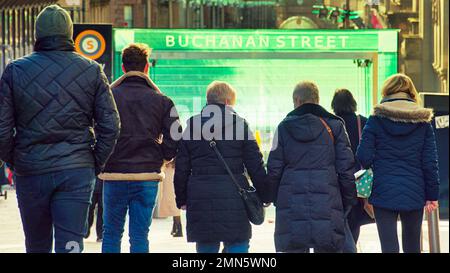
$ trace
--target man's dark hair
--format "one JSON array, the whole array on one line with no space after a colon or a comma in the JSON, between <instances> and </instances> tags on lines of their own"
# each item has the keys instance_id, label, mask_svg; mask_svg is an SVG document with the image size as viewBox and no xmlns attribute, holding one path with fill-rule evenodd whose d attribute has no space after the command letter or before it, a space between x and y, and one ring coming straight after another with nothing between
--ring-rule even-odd
<instances>
[{"instance_id":1,"label":"man's dark hair","mask_svg":"<svg viewBox=\"0 0 450 273\"><path fill-rule=\"evenodd\" d=\"M349 114L355 113L357 110L357 104L351 92L347 89L337 89L334 95L331 105L333 110L336 115Z\"/></svg>"},{"instance_id":2,"label":"man's dark hair","mask_svg":"<svg viewBox=\"0 0 450 273\"><path fill-rule=\"evenodd\" d=\"M122 50L122 62L124 67L127 72L132 71L138 71L143 72L146 65L151 52L151 49L145 44L138 43L131 44Z\"/></svg>"}]
</instances>

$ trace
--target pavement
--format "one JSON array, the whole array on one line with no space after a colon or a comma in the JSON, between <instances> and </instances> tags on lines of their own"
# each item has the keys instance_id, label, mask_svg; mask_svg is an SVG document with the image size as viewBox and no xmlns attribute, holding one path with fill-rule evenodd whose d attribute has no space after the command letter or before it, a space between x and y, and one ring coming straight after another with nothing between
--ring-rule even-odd
<instances>
[{"instance_id":1,"label":"pavement","mask_svg":"<svg viewBox=\"0 0 450 273\"><path fill-rule=\"evenodd\" d=\"M4 200L0 196L0 253L21 253L25 252L24 243L24 237L15 192L12 190L8 192L8 199ZM195 253L195 244L186 242L186 237L178 238L173 238L170 234L172 226L172 218L166 218L164 219L154 219L151 226L149 235L150 249L152 253ZM267 209L267 219L265 223L259 226L253 226L253 236L251 243L250 252L257 253L275 253L273 240L275 211L273 207ZM358 251L362 253L380 253L381 249L375 224L362 226L360 240L358 244ZM449 253L449 220L440 220L440 232L441 252ZM90 238L85 240L85 253L97 253L101 252L101 243L96 243L95 224L92 229ZM429 252L428 235L427 222L423 223L423 252ZM129 252L128 223L127 221L124 236L122 242L122 252ZM400 239L401 233L400 222L398 228ZM184 216L183 214L183 227L185 227Z\"/></svg>"}]
</instances>

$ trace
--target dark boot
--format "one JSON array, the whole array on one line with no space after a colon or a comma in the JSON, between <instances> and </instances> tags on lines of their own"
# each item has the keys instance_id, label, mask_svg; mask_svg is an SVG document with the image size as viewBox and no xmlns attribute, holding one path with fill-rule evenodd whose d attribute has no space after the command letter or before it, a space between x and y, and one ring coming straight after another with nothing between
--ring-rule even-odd
<instances>
[{"instance_id":1,"label":"dark boot","mask_svg":"<svg viewBox=\"0 0 450 273\"><path fill-rule=\"evenodd\" d=\"M182 225L181 221L181 217L179 216L174 216L173 219L173 226L172 233L171 233L173 237L183 237Z\"/></svg>"}]
</instances>

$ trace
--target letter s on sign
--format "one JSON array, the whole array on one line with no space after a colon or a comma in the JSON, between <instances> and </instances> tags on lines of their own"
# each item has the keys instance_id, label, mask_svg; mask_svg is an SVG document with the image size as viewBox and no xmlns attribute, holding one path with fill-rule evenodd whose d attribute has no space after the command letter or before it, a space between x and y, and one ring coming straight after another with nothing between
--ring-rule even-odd
<instances>
[{"instance_id":1,"label":"letter s on sign","mask_svg":"<svg viewBox=\"0 0 450 273\"><path fill-rule=\"evenodd\" d=\"M92 40L88 40L90 41L87 41L87 49L90 50L94 49L93 41Z\"/></svg>"}]
</instances>

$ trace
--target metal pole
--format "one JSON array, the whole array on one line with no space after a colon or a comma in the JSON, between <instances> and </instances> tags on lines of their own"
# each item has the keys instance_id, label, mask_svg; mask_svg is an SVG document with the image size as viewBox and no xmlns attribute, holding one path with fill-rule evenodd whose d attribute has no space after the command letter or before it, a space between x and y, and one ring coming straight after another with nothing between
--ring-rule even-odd
<instances>
[{"instance_id":1,"label":"metal pole","mask_svg":"<svg viewBox=\"0 0 450 273\"><path fill-rule=\"evenodd\" d=\"M350 13L349 15L350 9L350 0L346 0L346 11L345 24L344 28L347 29L351 28L350 27Z\"/></svg>"},{"instance_id":2,"label":"metal pole","mask_svg":"<svg viewBox=\"0 0 450 273\"><path fill-rule=\"evenodd\" d=\"M428 231L429 245L430 253L440 253L441 251L440 246L439 225L439 209L437 209L430 213L427 213Z\"/></svg>"}]
</instances>

